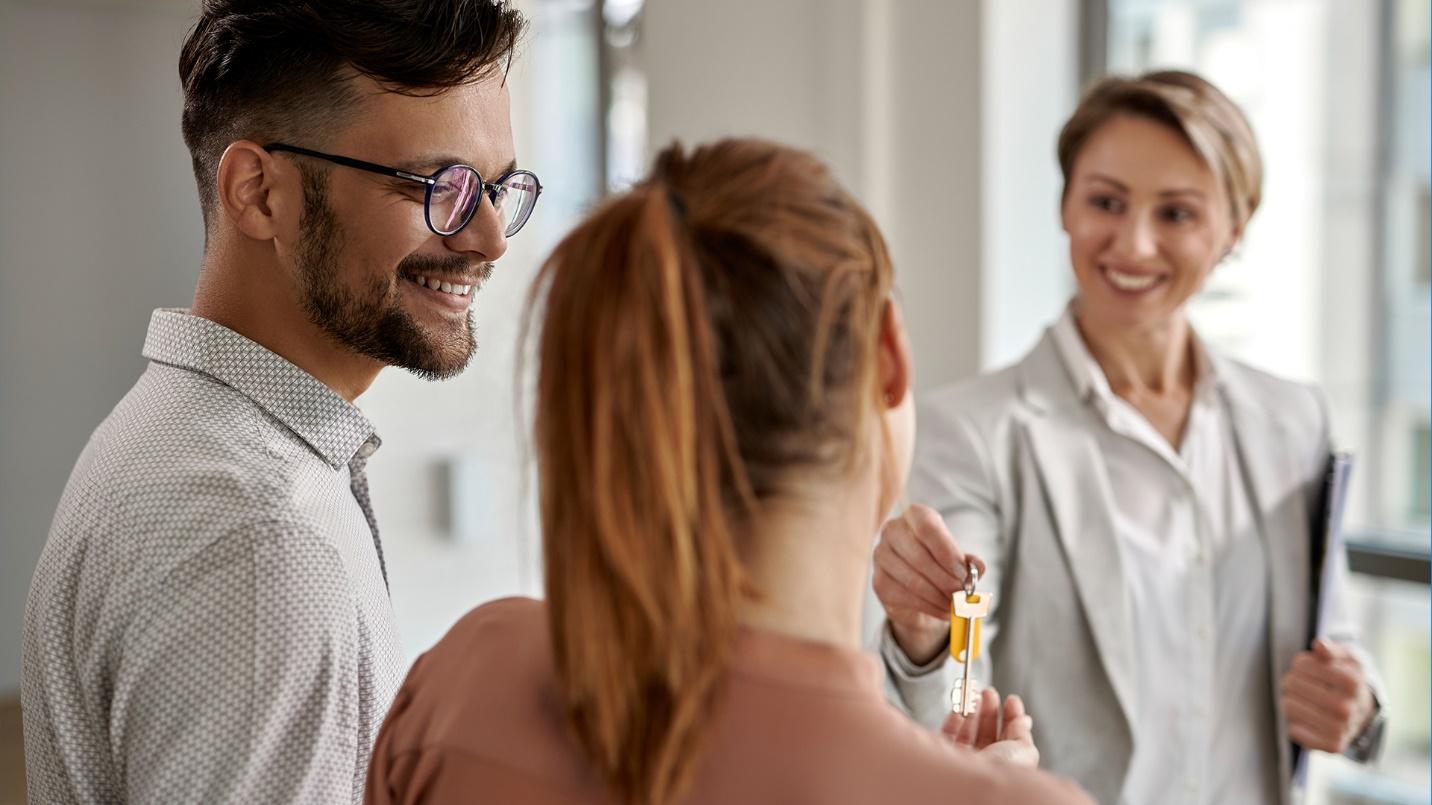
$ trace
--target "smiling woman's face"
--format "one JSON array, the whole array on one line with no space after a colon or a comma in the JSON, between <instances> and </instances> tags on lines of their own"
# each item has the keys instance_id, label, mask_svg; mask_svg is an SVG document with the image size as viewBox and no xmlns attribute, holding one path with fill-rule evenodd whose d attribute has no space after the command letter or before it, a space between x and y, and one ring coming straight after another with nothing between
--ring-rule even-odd
<instances>
[{"instance_id":1,"label":"smiling woman's face","mask_svg":"<svg viewBox=\"0 0 1432 805\"><path fill-rule=\"evenodd\" d=\"M1182 315L1182 308L1236 241L1239 232L1217 177L1176 130L1147 118L1119 114L1090 134L1073 164L1061 212L1063 227L1069 237L1070 257L1079 290L1081 321L1087 326L1116 330L1157 328Z\"/></svg>"}]
</instances>

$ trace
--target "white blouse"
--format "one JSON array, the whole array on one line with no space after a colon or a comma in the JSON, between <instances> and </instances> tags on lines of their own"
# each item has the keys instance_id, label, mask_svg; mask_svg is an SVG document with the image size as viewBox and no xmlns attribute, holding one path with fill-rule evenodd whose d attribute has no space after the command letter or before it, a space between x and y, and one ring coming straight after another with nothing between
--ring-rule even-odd
<instances>
[{"instance_id":1,"label":"white blouse","mask_svg":"<svg viewBox=\"0 0 1432 805\"><path fill-rule=\"evenodd\" d=\"M1135 736L1160 736L1156 743L1135 745L1123 794L1129 803L1191 803L1274 802L1279 796L1277 739L1268 661L1268 571L1266 550L1257 530L1253 504L1240 467L1232 425L1204 346L1194 338L1199 371L1181 448L1175 450L1140 412L1113 392L1078 331L1071 307L1053 329L1055 344L1082 398L1091 403L1107 426L1096 434L1115 499L1115 518L1132 622L1137 673L1133 711Z\"/></svg>"}]
</instances>

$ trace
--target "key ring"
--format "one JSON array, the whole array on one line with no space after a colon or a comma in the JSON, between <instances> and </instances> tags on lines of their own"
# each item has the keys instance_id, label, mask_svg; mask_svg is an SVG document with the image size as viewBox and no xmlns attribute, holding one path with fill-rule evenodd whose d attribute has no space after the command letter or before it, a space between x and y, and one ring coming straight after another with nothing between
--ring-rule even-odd
<instances>
[{"instance_id":1,"label":"key ring","mask_svg":"<svg viewBox=\"0 0 1432 805\"><path fill-rule=\"evenodd\" d=\"M976 585L978 581L979 573L977 568L972 560L967 560L967 574L964 586L964 591L967 596L974 594Z\"/></svg>"}]
</instances>

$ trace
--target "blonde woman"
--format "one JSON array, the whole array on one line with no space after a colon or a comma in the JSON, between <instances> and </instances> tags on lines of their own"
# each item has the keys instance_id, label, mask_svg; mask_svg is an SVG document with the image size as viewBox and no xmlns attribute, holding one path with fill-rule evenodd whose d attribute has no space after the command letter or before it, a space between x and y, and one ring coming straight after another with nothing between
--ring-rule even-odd
<instances>
[{"instance_id":1,"label":"blonde woman","mask_svg":"<svg viewBox=\"0 0 1432 805\"><path fill-rule=\"evenodd\" d=\"M513 598L478 607L414 666L378 739L367 794L373 803L869 803L945 801L1004 805L1087 802L1077 787L1034 770L1030 720L1017 699L987 692L981 717L946 722L949 737L920 730L881 698L879 662L859 650L861 612L873 538L907 478L914 429L908 346L898 309L889 296L894 276L883 240L867 213L808 154L759 141L723 141L688 154L675 146L661 153L651 178L605 205L560 244L540 275L543 311L535 419L547 602Z\"/></svg>"},{"instance_id":2,"label":"blonde woman","mask_svg":"<svg viewBox=\"0 0 1432 805\"><path fill-rule=\"evenodd\" d=\"M876 557L875 588L889 616L881 647L897 698L921 720L936 724L946 711L953 669L946 652L950 595L963 582L962 550L981 557L982 588L997 591L978 676L1022 697L1042 724L1038 742L1044 767L1075 778L1103 803L1260 803L1288 801L1292 744L1366 759L1375 750L1381 723L1374 675L1345 618L1308 651L1310 522L1329 453L1329 419L1319 394L1224 357L1200 340L1186 319L1185 305L1239 240L1259 203L1262 168L1253 133L1238 108L1209 83L1189 73L1168 71L1099 82L1088 91L1061 134L1057 150L1065 181L1061 213L1078 293L1033 351L1013 367L937 391L924 400L909 499L926 502L885 527Z\"/></svg>"}]
</instances>

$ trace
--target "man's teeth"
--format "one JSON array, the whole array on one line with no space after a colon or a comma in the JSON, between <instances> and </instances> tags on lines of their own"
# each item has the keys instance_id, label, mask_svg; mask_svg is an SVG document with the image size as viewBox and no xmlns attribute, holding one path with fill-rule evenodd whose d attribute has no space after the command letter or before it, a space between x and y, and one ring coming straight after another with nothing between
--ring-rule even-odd
<instances>
[{"instance_id":1,"label":"man's teeth","mask_svg":"<svg viewBox=\"0 0 1432 805\"><path fill-rule=\"evenodd\" d=\"M1159 281L1158 275L1141 275L1124 273L1111 269L1107 269L1106 274L1112 283L1117 287L1123 290L1136 291L1147 289Z\"/></svg>"},{"instance_id":2,"label":"man's teeth","mask_svg":"<svg viewBox=\"0 0 1432 805\"><path fill-rule=\"evenodd\" d=\"M451 294L460 296L464 296L468 295L473 285L455 284L441 281L435 278L429 278L420 276L412 280L421 286Z\"/></svg>"}]
</instances>

